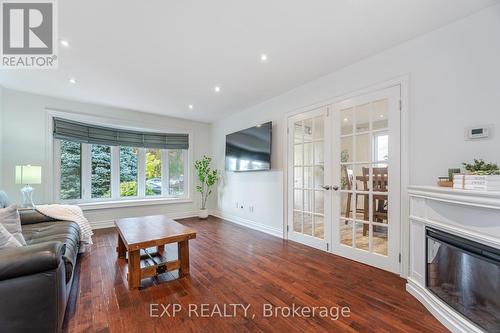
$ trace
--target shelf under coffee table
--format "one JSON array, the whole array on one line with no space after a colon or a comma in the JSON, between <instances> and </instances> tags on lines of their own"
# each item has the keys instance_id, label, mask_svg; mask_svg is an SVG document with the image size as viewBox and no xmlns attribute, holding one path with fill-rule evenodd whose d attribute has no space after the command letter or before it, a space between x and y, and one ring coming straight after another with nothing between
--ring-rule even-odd
<instances>
[{"instance_id":1,"label":"shelf under coffee table","mask_svg":"<svg viewBox=\"0 0 500 333\"><path fill-rule=\"evenodd\" d=\"M155 276L162 273L175 270L179 270L179 278L189 274L189 240L196 238L196 231L179 223L164 215L157 215L132 218L126 218L115 221L115 224L118 230L118 243L117 250L119 258L125 259L128 251L128 278L129 288L134 289L140 288L141 284L141 279ZM165 254L165 244L178 243L178 260L168 261ZM150 263L141 266L141 261ZM150 248L155 248L155 251L151 251Z\"/></svg>"}]
</instances>

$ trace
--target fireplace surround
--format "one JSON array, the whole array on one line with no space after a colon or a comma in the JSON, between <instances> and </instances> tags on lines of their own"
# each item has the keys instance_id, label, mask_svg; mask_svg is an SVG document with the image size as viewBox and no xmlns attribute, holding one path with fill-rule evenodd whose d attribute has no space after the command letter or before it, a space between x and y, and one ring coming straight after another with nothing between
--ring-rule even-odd
<instances>
[{"instance_id":1,"label":"fireplace surround","mask_svg":"<svg viewBox=\"0 0 500 333\"><path fill-rule=\"evenodd\" d=\"M500 193L456 190L433 187L411 186L408 191L410 199L410 229L409 273L407 279L407 291L415 297L439 320L452 332L500 332Z\"/></svg>"},{"instance_id":2,"label":"fireplace surround","mask_svg":"<svg viewBox=\"0 0 500 333\"><path fill-rule=\"evenodd\" d=\"M427 260L426 267L426 288L455 310L483 329L488 332L500 331L500 250L426 226L426 256Z\"/></svg>"}]
</instances>

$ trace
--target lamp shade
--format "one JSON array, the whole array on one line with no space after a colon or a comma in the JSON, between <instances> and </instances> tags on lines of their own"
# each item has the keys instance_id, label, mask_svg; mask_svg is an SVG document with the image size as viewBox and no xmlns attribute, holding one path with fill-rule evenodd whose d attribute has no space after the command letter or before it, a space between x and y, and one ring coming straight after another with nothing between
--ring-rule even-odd
<instances>
[{"instance_id":1,"label":"lamp shade","mask_svg":"<svg viewBox=\"0 0 500 333\"><path fill-rule=\"evenodd\" d=\"M16 184L23 184L28 185L37 184L41 184L41 166L36 166L26 165L24 166L16 166L15 175L15 180Z\"/></svg>"}]
</instances>

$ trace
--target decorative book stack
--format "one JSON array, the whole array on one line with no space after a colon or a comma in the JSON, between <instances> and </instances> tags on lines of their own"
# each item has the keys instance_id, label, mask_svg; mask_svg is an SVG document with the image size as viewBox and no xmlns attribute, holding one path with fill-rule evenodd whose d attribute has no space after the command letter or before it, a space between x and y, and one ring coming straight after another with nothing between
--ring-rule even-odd
<instances>
[{"instance_id":1,"label":"decorative book stack","mask_svg":"<svg viewBox=\"0 0 500 333\"><path fill-rule=\"evenodd\" d=\"M456 189L464 189L464 179L465 175L461 174L455 174L453 177L453 188Z\"/></svg>"},{"instance_id":2,"label":"decorative book stack","mask_svg":"<svg viewBox=\"0 0 500 333\"><path fill-rule=\"evenodd\" d=\"M454 175L453 180L453 188L458 189L472 190L481 191L500 191L500 175Z\"/></svg>"}]
</instances>

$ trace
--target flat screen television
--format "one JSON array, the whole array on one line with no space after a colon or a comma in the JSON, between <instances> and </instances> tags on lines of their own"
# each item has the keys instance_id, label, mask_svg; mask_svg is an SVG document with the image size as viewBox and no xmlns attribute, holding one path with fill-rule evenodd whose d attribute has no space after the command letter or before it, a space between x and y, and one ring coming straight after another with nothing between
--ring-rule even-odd
<instances>
[{"instance_id":1,"label":"flat screen television","mask_svg":"<svg viewBox=\"0 0 500 333\"><path fill-rule=\"evenodd\" d=\"M225 160L225 167L227 171L241 172L246 171L256 171L271 170L271 164L272 130L272 122L268 122L253 127L230 134L226 135Z\"/></svg>"}]
</instances>

